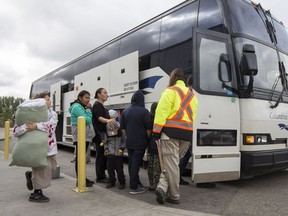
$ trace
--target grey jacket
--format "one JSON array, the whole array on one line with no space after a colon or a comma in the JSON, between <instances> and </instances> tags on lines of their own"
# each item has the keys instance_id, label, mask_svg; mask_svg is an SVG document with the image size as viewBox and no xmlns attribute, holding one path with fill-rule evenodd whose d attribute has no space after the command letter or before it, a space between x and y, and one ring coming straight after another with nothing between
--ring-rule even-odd
<instances>
[{"instance_id":1,"label":"grey jacket","mask_svg":"<svg viewBox=\"0 0 288 216\"><path fill-rule=\"evenodd\" d=\"M94 129L91 123L90 125L86 125L86 142L92 142L93 137L94 139L95 134ZM77 125L72 125L72 136L73 142L78 142L78 130Z\"/></svg>"},{"instance_id":2,"label":"grey jacket","mask_svg":"<svg viewBox=\"0 0 288 216\"><path fill-rule=\"evenodd\" d=\"M109 155L114 155L118 156L118 152L120 148L121 149L123 153L125 148L126 147L124 141L122 144L122 140L121 137L113 136L115 137L109 137L106 141L104 145L104 149L109 151Z\"/></svg>"}]
</instances>

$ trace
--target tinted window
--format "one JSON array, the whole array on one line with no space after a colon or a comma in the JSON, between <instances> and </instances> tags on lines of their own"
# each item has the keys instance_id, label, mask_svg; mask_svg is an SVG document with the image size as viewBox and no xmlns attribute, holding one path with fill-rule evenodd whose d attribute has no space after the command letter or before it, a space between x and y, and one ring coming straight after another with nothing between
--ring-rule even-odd
<instances>
[{"instance_id":1,"label":"tinted window","mask_svg":"<svg viewBox=\"0 0 288 216\"><path fill-rule=\"evenodd\" d=\"M92 67L92 56L90 55L87 56L81 59L73 64L73 70L75 74L79 74L86 71L90 70Z\"/></svg>"},{"instance_id":2,"label":"tinted window","mask_svg":"<svg viewBox=\"0 0 288 216\"><path fill-rule=\"evenodd\" d=\"M274 24L276 32L277 41L278 43L277 42L277 47L278 47L282 50L288 53L288 34L287 29L280 24L276 21L274 21Z\"/></svg>"},{"instance_id":3,"label":"tinted window","mask_svg":"<svg viewBox=\"0 0 288 216\"><path fill-rule=\"evenodd\" d=\"M264 20L264 16L263 13L255 9L252 5L247 2L243 1L230 0L226 2L228 2L230 9L232 23L232 27L234 32L247 34L254 37L259 38L266 42L271 43L271 41L266 29Z\"/></svg>"},{"instance_id":4,"label":"tinted window","mask_svg":"<svg viewBox=\"0 0 288 216\"><path fill-rule=\"evenodd\" d=\"M161 51L160 56L160 61L159 65L166 73L170 74L171 71L176 68L180 68L184 70L184 72L187 70L191 71L192 65L192 40L188 40L188 41L183 42L180 44L175 45L177 46L170 47L166 49Z\"/></svg>"},{"instance_id":5,"label":"tinted window","mask_svg":"<svg viewBox=\"0 0 288 216\"><path fill-rule=\"evenodd\" d=\"M100 65L104 64L113 60L117 58L118 58L119 54L119 49L120 43L119 41L115 41L115 42L102 48L98 50L92 54L92 68L93 68Z\"/></svg>"},{"instance_id":6,"label":"tinted window","mask_svg":"<svg viewBox=\"0 0 288 216\"><path fill-rule=\"evenodd\" d=\"M190 39L192 36L192 27L195 26L196 10L197 5L196 3L192 3L192 4L178 10L162 19L161 34L160 49L164 49L166 48Z\"/></svg>"},{"instance_id":7,"label":"tinted window","mask_svg":"<svg viewBox=\"0 0 288 216\"><path fill-rule=\"evenodd\" d=\"M276 78L279 76L279 72L278 61L276 50L259 43L243 38L236 38L234 40L236 51L236 55L238 63L239 64L244 44L251 44L254 46L256 55L257 57L258 73L254 78L254 88L271 89L274 83ZM276 88L277 91L281 90L281 82L279 82ZM249 80L247 76L244 76L245 80L244 84L247 85Z\"/></svg>"},{"instance_id":8,"label":"tinted window","mask_svg":"<svg viewBox=\"0 0 288 216\"><path fill-rule=\"evenodd\" d=\"M186 73L187 71L191 72L192 64L192 27L195 26L197 9L197 3L194 2L170 14L162 19L161 35L160 46L160 60L159 65L165 72L169 73L175 68L182 68Z\"/></svg>"},{"instance_id":9,"label":"tinted window","mask_svg":"<svg viewBox=\"0 0 288 216\"><path fill-rule=\"evenodd\" d=\"M226 26L223 21L220 9L219 8L216 0L202 0L201 2L200 0L199 14L198 23L198 27L211 30L220 32L224 33L228 33L227 27Z\"/></svg>"},{"instance_id":10,"label":"tinted window","mask_svg":"<svg viewBox=\"0 0 288 216\"><path fill-rule=\"evenodd\" d=\"M147 26L136 31L121 39L120 57L121 56L123 56L138 50L139 52L139 56L142 56L155 51L159 49L160 26L161 22L159 21L157 21Z\"/></svg>"}]
</instances>

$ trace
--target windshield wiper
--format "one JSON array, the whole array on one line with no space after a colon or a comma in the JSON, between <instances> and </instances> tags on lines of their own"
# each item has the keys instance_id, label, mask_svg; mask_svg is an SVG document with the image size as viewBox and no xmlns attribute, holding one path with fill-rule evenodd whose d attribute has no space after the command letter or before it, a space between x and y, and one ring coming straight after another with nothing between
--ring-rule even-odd
<instances>
[{"instance_id":1,"label":"windshield wiper","mask_svg":"<svg viewBox=\"0 0 288 216\"><path fill-rule=\"evenodd\" d=\"M283 101L283 98L282 97L284 92L288 93L288 84L286 70L284 65L283 62L279 62L278 64L279 66L279 70L280 74L276 79L274 83L270 94L269 103L271 104L270 108L276 108L279 104L282 99ZM281 79L282 89L282 90L275 104L273 106L272 101L272 100L276 87L278 83L279 79Z\"/></svg>"},{"instance_id":2,"label":"windshield wiper","mask_svg":"<svg viewBox=\"0 0 288 216\"><path fill-rule=\"evenodd\" d=\"M261 5L260 3L258 4L257 5L255 9L256 9L256 10L263 22L272 43L275 45L277 44L276 31L274 27L274 25L273 20L271 15L270 10L265 11ZM264 21L259 11L260 10L262 12L265 18L265 20ZM272 24L268 19L267 14L269 15L272 21Z\"/></svg>"}]
</instances>

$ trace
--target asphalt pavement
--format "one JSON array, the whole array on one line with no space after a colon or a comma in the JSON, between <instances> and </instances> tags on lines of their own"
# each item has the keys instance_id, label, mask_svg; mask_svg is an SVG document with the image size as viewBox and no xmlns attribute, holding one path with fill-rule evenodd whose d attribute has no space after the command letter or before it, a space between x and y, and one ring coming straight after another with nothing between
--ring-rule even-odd
<instances>
[{"instance_id":1,"label":"asphalt pavement","mask_svg":"<svg viewBox=\"0 0 288 216\"><path fill-rule=\"evenodd\" d=\"M22 216L57 215L67 215L71 216L88 215L115 215L119 216L123 215L127 216L128 215L138 216L142 215L157 216L163 215L167 216L178 215L194 215L196 216L213 215L194 211L183 210L179 208L173 208L173 204L158 205L155 200L148 202L144 202L133 197L136 196L146 196L144 194L125 196L95 184L94 185L89 192L80 193L74 192L76 179L60 172L60 178L52 180L52 187L45 189L45 195L50 198L50 202L46 203L37 203L29 202L28 199L31 192L26 189L26 180L24 174L27 168L23 167L9 167L9 163L11 162L11 154L8 159L4 159L4 152L0 150L0 216ZM0 141L4 141L4 129L0 127Z\"/></svg>"}]
</instances>

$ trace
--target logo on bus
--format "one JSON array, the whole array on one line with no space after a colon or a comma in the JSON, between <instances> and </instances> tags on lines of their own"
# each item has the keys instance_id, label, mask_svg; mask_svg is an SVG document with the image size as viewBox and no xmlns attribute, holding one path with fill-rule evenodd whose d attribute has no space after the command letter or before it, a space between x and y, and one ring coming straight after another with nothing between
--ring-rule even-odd
<instances>
[{"instance_id":1,"label":"logo on bus","mask_svg":"<svg viewBox=\"0 0 288 216\"><path fill-rule=\"evenodd\" d=\"M270 119L277 119L288 120L288 116L283 113L279 114L272 112L270 114Z\"/></svg>"},{"instance_id":2,"label":"logo on bus","mask_svg":"<svg viewBox=\"0 0 288 216\"><path fill-rule=\"evenodd\" d=\"M152 76L147 78L146 78L140 81L139 84L139 88L141 89L144 94L148 94L152 92L149 91L147 91L143 90L148 88L153 89L154 89L156 84L163 76Z\"/></svg>"},{"instance_id":3,"label":"logo on bus","mask_svg":"<svg viewBox=\"0 0 288 216\"><path fill-rule=\"evenodd\" d=\"M278 124L278 125L282 131L284 129L288 131L288 125L282 124Z\"/></svg>"}]
</instances>

